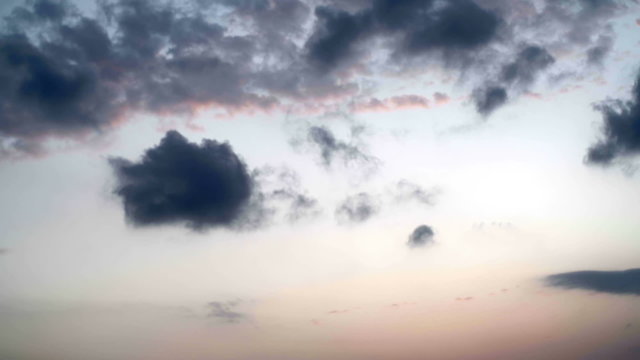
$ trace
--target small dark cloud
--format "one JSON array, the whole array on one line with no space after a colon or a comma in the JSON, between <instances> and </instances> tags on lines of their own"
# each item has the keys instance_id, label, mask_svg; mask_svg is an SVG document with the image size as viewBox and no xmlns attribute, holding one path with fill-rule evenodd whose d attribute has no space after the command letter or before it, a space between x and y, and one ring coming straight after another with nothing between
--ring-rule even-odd
<instances>
[{"instance_id":1,"label":"small dark cloud","mask_svg":"<svg viewBox=\"0 0 640 360\"><path fill-rule=\"evenodd\" d=\"M552 65L555 61L554 57L544 48L539 46L529 45L518 52L513 60L502 66L498 77L498 81L493 81L491 85L486 85L475 90L473 94L473 99L478 113L487 116L506 103L508 99L508 92L519 92L526 91L535 81L539 74Z\"/></svg>"},{"instance_id":2,"label":"small dark cloud","mask_svg":"<svg viewBox=\"0 0 640 360\"><path fill-rule=\"evenodd\" d=\"M420 225L410 235L407 243L409 247L422 247L434 243L434 239L435 233L431 227L426 225Z\"/></svg>"},{"instance_id":3,"label":"small dark cloud","mask_svg":"<svg viewBox=\"0 0 640 360\"><path fill-rule=\"evenodd\" d=\"M241 304L241 300L234 300L225 302L214 301L207 304L208 310L207 316L224 322L231 323L237 323L247 318L246 314L240 312L235 309Z\"/></svg>"},{"instance_id":4,"label":"small dark cloud","mask_svg":"<svg viewBox=\"0 0 640 360\"><path fill-rule=\"evenodd\" d=\"M545 69L554 63L555 61L554 57L549 54L546 49L538 46L528 46L519 52L513 62L503 67L501 77L501 79L504 83L516 85L523 87L530 85L535 79L538 73Z\"/></svg>"},{"instance_id":5,"label":"small dark cloud","mask_svg":"<svg viewBox=\"0 0 640 360\"><path fill-rule=\"evenodd\" d=\"M133 224L141 226L183 223L194 229L204 229L212 227L233 227L243 223L254 189L254 182L241 158L235 153L229 144L206 139L199 145L188 141L177 131L169 131L157 146L147 150L139 162L134 162L121 158L111 158L110 163L116 175L117 182L114 193L122 199L127 219Z\"/></svg>"},{"instance_id":6,"label":"small dark cloud","mask_svg":"<svg viewBox=\"0 0 640 360\"><path fill-rule=\"evenodd\" d=\"M344 201L339 204L335 211L335 215L339 223L362 223L370 219L379 212L379 205L377 200L371 195L362 191L361 193L347 197Z\"/></svg>"},{"instance_id":7,"label":"small dark cloud","mask_svg":"<svg viewBox=\"0 0 640 360\"><path fill-rule=\"evenodd\" d=\"M312 126L308 128L306 141L319 149L322 162L324 166L331 167L336 161L340 161L345 165L354 165L376 166L378 159L368 154L358 142L354 140L354 135L352 132L352 139L348 142L337 138L329 128L322 126Z\"/></svg>"},{"instance_id":8,"label":"small dark cloud","mask_svg":"<svg viewBox=\"0 0 640 360\"><path fill-rule=\"evenodd\" d=\"M4 255L8 253L9 251L8 249L4 248L0 248L0 255Z\"/></svg>"},{"instance_id":9,"label":"small dark cloud","mask_svg":"<svg viewBox=\"0 0 640 360\"><path fill-rule=\"evenodd\" d=\"M616 159L640 154L640 73L632 90L631 99L627 101L617 100L611 100L601 104L596 107L603 115L602 138L588 149L586 160L587 163L602 165L609 165Z\"/></svg>"},{"instance_id":10,"label":"small dark cloud","mask_svg":"<svg viewBox=\"0 0 640 360\"><path fill-rule=\"evenodd\" d=\"M475 103L476 109L479 113L486 116L490 114L499 107L505 104L507 100L507 92L505 88L500 86L492 86L487 88L481 89L474 91L473 98Z\"/></svg>"},{"instance_id":11,"label":"small dark cloud","mask_svg":"<svg viewBox=\"0 0 640 360\"><path fill-rule=\"evenodd\" d=\"M599 37L596 44L587 50L587 60L590 65L601 65L606 57L610 52L613 45L613 38L610 36L606 36L604 35Z\"/></svg>"},{"instance_id":12,"label":"small dark cloud","mask_svg":"<svg viewBox=\"0 0 640 360\"><path fill-rule=\"evenodd\" d=\"M622 271L582 271L563 273L546 276L545 281L548 286L558 287L568 289L580 289L613 294L628 295L640 295L640 269L631 269Z\"/></svg>"}]
</instances>

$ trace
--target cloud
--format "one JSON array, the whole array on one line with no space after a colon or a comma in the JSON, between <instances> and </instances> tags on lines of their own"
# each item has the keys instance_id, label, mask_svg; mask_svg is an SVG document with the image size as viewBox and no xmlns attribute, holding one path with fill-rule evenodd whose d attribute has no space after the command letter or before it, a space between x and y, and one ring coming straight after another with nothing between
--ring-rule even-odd
<instances>
[{"instance_id":1,"label":"cloud","mask_svg":"<svg viewBox=\"0 0 640 360\"><path fill-rule=\"evenodd\" d=\"M434 204L434 199L437 194L437 191L430 191L425 189L419 185L404 179L403 179L394 184L390 191L391 196L395 202L400 202L415 201L422 204L430 206Z\"/></svg>"},{"instance_id":2,"label":"cloud","mask_svg":"<svg viewBox=\"0 0 640 360\"><path fill-rule=\"evenodd\" d=\"M640 295L640 269L631 269L622 271L582 271L563 273L546 276L545 281L548 286L558 287L568 289L580 289L613 294L628 295Z\"/></svg>"},{"instance_id":3,"label":"cloud","mask_svg":"<svg viewBox=\"0 0 640 360\"><path fill-rule=\"evenodd\" d=\"M366 101L353 102L350 107L353 112L381 112L394 111L404 109L419 108L426 109L430 108L430 100L423 96L412 94L408 95L403 95L380 99L374 97Z\"/></svg>"},{"instance_id":4,"label":"cloud","mask_svg":"<svg viewBox=\"0 0 640 360\"><path fill-rule=\"evenodd\" d=\"M229 323L236 323L241 321L247 318L246 314L236 311L235 308L242 302L239 300L238 300L224 302L214 301L207 304L208 309L209 311L207 317L213 318Z\"/></svg>"},{"instance_id":5,"label":"cloud","mask_svg":"<svg viewBox=\"0 0 640 360\"><path fill-rule=\"evenodd\" d=\"M363 223L371 218L379 212L379 205L377 200L371 195L364 192L362 192L348 197L339 204L335 211L335 215L339 223L345 224L350 223Z\"/></svg>"},{"instance_id":6,"label":"cloud","mask_svg":"<svg viewBox=\"0 0 640 360\"><path fill-rule=\"evenodd\" d=\"M278 206L284 203L286 208L285 213L285 217L288 222L293 223L318 216L321 212L319 201L311 196L302 188L298 174L292 169L285 167L279 168L268 166L252 171L252 177L258 185L260 194L264 202L263 207L277 211L270 206Z\"/></svg>"},{"instance_id":7,"label":"cloud","mask_svg":"<svg viewBox=\"0 0 640 360\"><path fill-rule=\"evenodd\" d=\"M310 62L325 71L334 68L342 61L353 54L355 43L361 38L366 36L370 31L370 18L365 14L359 14L353 15L344 11L330 7L320 6L315 9L315 15L317 20L316 27L313 34L308 41L306 45L308 58Z\"/></svg>"},{"instance_id":8,"label":"cloud","mask_svg":"<svg viewBox=\"0 0 640 360\"><path fill-rule=\"evenodd\" d=\"M294 107L324 109L326 105L349 102L370 88L363 83L378 73L380 82L389 73L402 75L434 64L473 88L477 110L486 116L510 98L515 98L550 68L555 54L586 53L590 64L599 64L612 47L614 39L610 19L628 7L624 3L596 1L562 2L548 1L536 8L526 3L501 0L377 0L370 2L322 2L294 0L270 1L193 0L178 4L145 0L106 0L96 2L98 16L85 15L69 1L35 0L15 8L4 20L0 32L0 131L3 155L13 152L28 154L45 154L47 147L42 145L52 138L81 141L89 134L99 135L112 129L135 112L189 115L206 105L228 114L259 111L284 111ZM430 104L418 95L412 98L392 94L384 98L369 96L372 102L360 105L366 109L426 107ZM536 45L526 45L530 39L536 39ZM437 104L446 100L442 97L436 97Z\"/></svg>"},{"instance_id":9,"label":"cloud","mask_svg":"<svg viewBox=\"0 0 640 360\"><path fill-rule=\"evenodd\" d=\"M538 46L527 46L519 52L515 60L511 63L503 67L501 76L501 80L507 84L515 84L524 87L528 86L534 81L537 74L551 65L555 62L554 57L549 54L546 49Z\"/></svg>"},{"instance_id":10,"label":"cloud","mask_svg":"<svg viewBox=\"0 0 640 360\"><path fill-rule=\"evenodd\" d=\"M484 115L488 115L490 114L499 107L506 103L507 99L507 90L503 87L497 86L494 86L483 89L479 89L474 92L473 96L475 103L476 109L480 114Z\"/></svg>"},{"instance_id":11,"label":"cloud","mask_svg":"<svg viewBox=\"0 0 640 360\"><path fill-rule=\"evenodd\" d=\"M309 127L307 133L307 141L319 150L322 164L327 167L331 167L337 160L346 165L354 164L356 165L375 166L379 160L370 155L364 150L362 146L355 141L352 128L352 141L348 142L336 138L333 132L329 128L318 125Z\"/></svg>"},{"instance_id":12,"label":"cloud","mask_svg":"<svg viewBox=\"0 0 640 360\"><path fill-rule=\"evenodd\" d=\"M420 225L413 231L409 237L407 244L408 246L413 248L418 247L422 247L434 243L434 239L435 233L431 227L426 225Z\"/></svg>"},{"instance_id":13,"label":"cloud","mask_svg":"<svg viewBox=\"0 0 640 360\"><path fill-rule=\"evenodd\" d=\"M110 158L110 163L116 175L117 182L114 193L122 199L126 217L132 224L140 226L171 224L185 224L189 227L197 230L215 227L232 227L242 225L247 221L247 213L255 186L245 163L233 150L229 144L206 139L199 145L188 141L177 131L169 131L157 146L146 150L140 161L134 162L121 158Z\"/></svg>"},{"instance_id":14,"label":"cloud","mask_svg":"<svg viewBox=\"0 0 640 360\"><path fill-rule=\"evenodd\" d=\"M613 46L613 38L610 36L601 35L598 39L596 44L592 47L588 49L587 54L588 63L592 65L601 65L606 57L610 52Z\"/></svg>"},{"instance_id":15,"label":"cloud","mask_svg":"<svg viewBox=\"0 0 640 360\"><path fill-rule=\"evenodd\" d=\"M357 53L356 49L373 36L394 37L399 39L395 52L404 56L412 56L435 50L451 52L471 51L490 42L493 38L500 22L498 15L479 6L475 2L468 0L447 1L439 5L434 1L430 0L376 0L368 7L353 13L335 7L321 6L315 9L316 23L312 34L306 45L309 61L324 71L331 70L353 58Z\"/></svg>"},{"instance_id":16,"label":"cloud","mask_svg":"<svg viewBox=\"0 0 640 360\"><path fill-rule=\"evenodd\" d=\"M585 159L587 163L601 165L608 165L617 159L636 155L640 154L640 72L632 90L631 99L627 101L619 100L611 100L600 104L596 107L603 115L603 124L601 130L601 139L589 148Z\"/></svg>"}]
</instances>

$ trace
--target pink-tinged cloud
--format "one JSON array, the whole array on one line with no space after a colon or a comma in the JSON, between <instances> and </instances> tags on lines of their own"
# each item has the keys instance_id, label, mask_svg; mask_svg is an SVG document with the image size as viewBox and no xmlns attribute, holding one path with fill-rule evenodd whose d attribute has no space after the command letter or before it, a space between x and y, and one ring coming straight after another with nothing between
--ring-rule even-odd
<instances>
[{"instance_id":1,"label":"pink-tinged cloud","mask_svg":"<svg viewBox=\"0 0 640 360\"><path fill-rule=\"evenodd\" d=\"M639 18L637 19L636 20L636 25L640 26L640 18Z\"/></svg>"},{"instance_id":2,"label":"pink-tinged cloud","mask_svg":"<svg viewBox=\"0 0 640 360\"><path fill-rule=\"evenodd\" d=\"M443 105L448 103L451 101L450 97L446 94L438 92L434 93L434 99L437 105Z\"/></svg>"},{"instance_id":3,"label":"pink-tinged cloud","mask_svg":"<svg viewBox=\"0 0 640 360\"><path fill-rule=\"evenodd\" d=\"M543 100L544 98L543 94L531 92L526 92L525 95L526 97L538 100Z\"/></svg>"},{"instance_id":4,"label":"pink-tinged cloud","mask_svg":"<svg viewBox=\"0 0 640 360\"><path fill-rule=\"evenodd\" d=\"M351 105L351 110L355 112L386 112L399 110L420 108L427 109L430 107L430 101L425 97L413 94L409 94L407 95L395 96L383 99L374 98L361 102L356 102Z\"/></svg>"}]
</instances>

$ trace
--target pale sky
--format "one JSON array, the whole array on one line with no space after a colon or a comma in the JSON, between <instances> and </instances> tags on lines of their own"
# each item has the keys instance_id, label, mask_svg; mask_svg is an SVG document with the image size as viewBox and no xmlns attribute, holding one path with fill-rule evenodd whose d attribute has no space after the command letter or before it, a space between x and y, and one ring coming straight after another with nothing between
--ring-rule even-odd
<instances>
[{"instance_id":1,"label":"pale sky","mask_svg":"<svg viewBox=\"0 0 640 360\"><path fill-rule=\"evenodd\" d=\"M36 0L1 4L0 62L0 358L9 360L140 359L254 359L637 359L640 355L640 186L637 173L640 148L640 6L636 1L376 0L175 1L170 4L143 0L75 1Z\"/></svg>"}]
</instances>

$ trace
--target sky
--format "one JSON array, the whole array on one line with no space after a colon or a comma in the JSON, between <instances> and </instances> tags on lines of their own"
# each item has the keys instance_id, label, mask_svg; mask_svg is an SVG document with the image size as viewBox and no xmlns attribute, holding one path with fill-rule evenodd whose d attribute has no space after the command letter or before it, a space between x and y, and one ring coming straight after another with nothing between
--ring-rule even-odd
<instances>
[{"instance_id":1,"label":"sky","mask_svg":"<svg viewBox=\"0 0 640 360\"><path fill-rule=\"evenodd\" d=\"M8 360L200 360L635 359L640 358L640 173L640 5L637 1L591 0L176 0L171 2L144 0L13 0L0 2L0 358Z\"/></svg>"}]
</instances>

